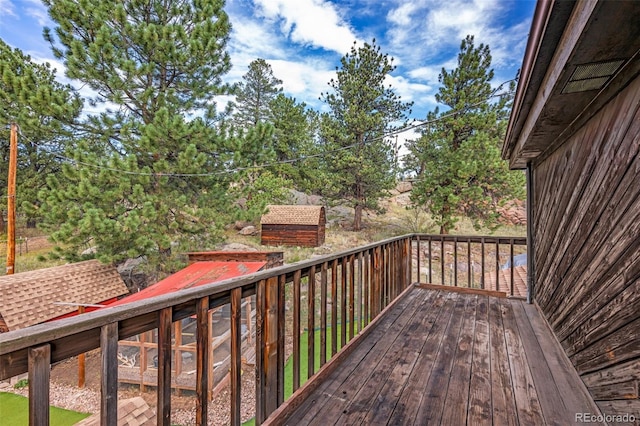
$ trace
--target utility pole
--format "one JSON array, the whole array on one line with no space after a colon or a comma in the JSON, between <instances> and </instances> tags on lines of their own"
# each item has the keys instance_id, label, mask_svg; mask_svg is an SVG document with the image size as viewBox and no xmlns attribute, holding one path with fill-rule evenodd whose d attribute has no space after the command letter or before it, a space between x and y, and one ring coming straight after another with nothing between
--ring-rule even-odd
<instances>
[{"instance_id":1,"label":"utility pole","mask_svg":"<svg viewBox=\"0 0 640 426\"><path fill-rule=\"evenodd\" d=\"M14 273L15 269L15 242L16 208L15 204L16 200L16 186L17 164L17 139L18 127L16 123L12 121L10 128L10 148L9 157L7 203L8 208L7 215L7 260L6 275L10 275Z\"/></svg>"}]
</instances>

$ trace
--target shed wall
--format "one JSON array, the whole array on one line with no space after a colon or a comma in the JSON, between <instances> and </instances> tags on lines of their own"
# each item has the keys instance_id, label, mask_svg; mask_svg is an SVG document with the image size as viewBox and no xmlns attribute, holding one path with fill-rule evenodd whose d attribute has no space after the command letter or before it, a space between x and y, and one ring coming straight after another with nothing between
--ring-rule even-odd
<instances>
[{"instance_id":1,"label":"shed wall","mask_svg":"<svg viewBox=\"0 0 640 426\"><path fill-rule=\"evenodd\" d=\"M640 414L639 386L640 382L640 82L637 78L582 128L542 163L534 167L534 230L536 275L535 300L601 410L606 414Z\"/></svg>"},{"instance_id":2,"label":"shed wall","mask_svg":"<svg viewBox=\"0 0 640 426\"><path fill-rule=\"evenodd\" d=\"M261 244L270 246L287 245L292 246L315 247L323 244L324 240L324 226L308 225L288 225L262 224L261 237Z\"/></svg>"}]
</instances>

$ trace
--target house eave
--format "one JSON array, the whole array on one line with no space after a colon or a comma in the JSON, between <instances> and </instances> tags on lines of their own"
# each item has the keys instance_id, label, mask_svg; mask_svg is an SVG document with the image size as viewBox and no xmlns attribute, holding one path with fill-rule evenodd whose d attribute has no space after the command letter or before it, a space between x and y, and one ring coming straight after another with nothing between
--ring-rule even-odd
<instances>
[{"instance_id":1,"label":"house eave","mask_svg":"<svg viewBox=\"0 0 640 426\"><path fill-rule=\"evenodd\" d=\"M603 106L640 73L640 26L635 22L640 11L640 3L633 1L591 1L573 2L542 0L537 5L503 149L503 158L508 160L511 168L524 168L528 162L538 162L543 160L577 130ZM621 65L601 88L573 93L562 93L577 66L621 59Z\"/></svg>"}]
</instances>

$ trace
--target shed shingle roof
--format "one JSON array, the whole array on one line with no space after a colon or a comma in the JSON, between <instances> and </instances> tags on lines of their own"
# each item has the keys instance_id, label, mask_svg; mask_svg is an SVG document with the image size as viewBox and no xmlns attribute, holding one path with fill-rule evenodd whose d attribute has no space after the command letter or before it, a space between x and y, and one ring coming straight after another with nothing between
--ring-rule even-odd
<instances>
[{"instance_id":1,"label":"shed shingle roof","mask_svg":"<svg viewBox=\"0 0 640 426\"><path fill-rule=\"evenodd\" d=\"M82 262L0 277L0 314L11 331L48 321L63 315L77 311L77 307L70 305L55 305L56 301L83 304L96 304L128 293L128 289L114 266L101 264L97 259Z\"/></svg>"},{"instance_id":2,"label":"shed shingle roof","mask_svg":"<svg viewBox=\"0 0 640 426\"><path fill-rule=\"evenodd\" d=\"M288 205L271 205L267 206L267 213L264 214L261 219L261 224L278 225L284 225L288 224L297 225L316 225L320 224L320 220L323 216L322 213L325 207L321 206L310 206Z\"/></svg>"},{"instance_id":3,"label":"shed shingle roof","mask_svg":"<svg viewBox=\"0 0 640 426\"><path fill-rule=\"evenodd\" d=\"M128 399L119 400L117 404L118 419L117 420L117 426L151 426L156 425L156 416L154 412L145 401L142 397L136 397ZM100 413L97 413L77 423L76 426L100 426Z\"/></svg>"}]
</instances>

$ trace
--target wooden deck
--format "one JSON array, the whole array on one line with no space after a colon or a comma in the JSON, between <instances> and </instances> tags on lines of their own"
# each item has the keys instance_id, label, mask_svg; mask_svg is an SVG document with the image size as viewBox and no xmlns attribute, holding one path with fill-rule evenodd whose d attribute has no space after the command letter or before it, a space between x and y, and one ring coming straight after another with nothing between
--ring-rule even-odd
<instances>
[{"instance_id":1,"label":"wooden deck","mask_svg":"<svg viewBox=\"0 0 640 426\"><path fill-rule=\"evenodd\" d=\"M299 425L304 424L459 425L563 425L576 424L576 413L598 413L597 408L564 353L535 307L519 300L495 297L489 295L416 288L410 290L387 310L355 344L350 354L338 363L330 363L269 418L266 423Z\"/></svg>"}]
</instances>

